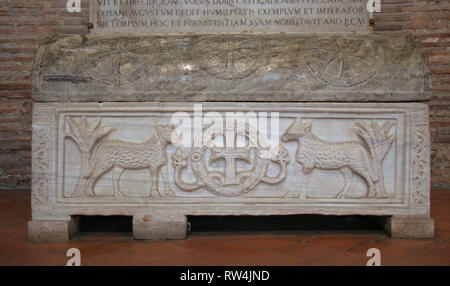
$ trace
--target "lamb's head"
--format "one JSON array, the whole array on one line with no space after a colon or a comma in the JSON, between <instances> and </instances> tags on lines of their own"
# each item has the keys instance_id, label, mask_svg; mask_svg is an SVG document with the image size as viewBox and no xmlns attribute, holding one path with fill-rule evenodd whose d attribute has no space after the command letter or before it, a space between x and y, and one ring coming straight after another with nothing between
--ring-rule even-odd
<instances>
[{"instance_id":1,"label":"lamb's head","mask_svg":"<svg viewBox=\"0 0 450 286\"><path fill-rule=\"evenodd\" d=\"M307 135L307 134L311 133L312 123L308 121L305 121L300 118L296 118L294 121L288 128L284 133L281 138L282 141L285 142L293 140L297 140L302 137Z\"/></svg>"},{"instance_id":2,"label":"lamb's head","mask_svg":"<svg viewBox=\"0 0 450 286\"><path fill-rule=\"evenodd\" d=\"M157 128L157 132L158 136L162 142L171 143L174 141L178 141L178 137L174 127L172 124L166 125L162 124L158 124Z\"/></svg>"}]
</instances>

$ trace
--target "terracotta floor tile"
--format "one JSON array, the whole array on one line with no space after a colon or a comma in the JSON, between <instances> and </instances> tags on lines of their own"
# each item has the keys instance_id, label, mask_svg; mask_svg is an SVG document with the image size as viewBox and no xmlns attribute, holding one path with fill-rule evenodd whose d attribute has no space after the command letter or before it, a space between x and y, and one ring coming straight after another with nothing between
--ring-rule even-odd
<instances>
[{"instance_id":1,"label":"terracotta floor tile","mask_svg":"<svg viewBox=\"0 0 450 286\"><path fill-rule=\"evenodd\" d=\"M274 235L278 238L280 238L292 240L296 242L307 241L312 239L320 235L320 234L309 232L295 232L291 233L287 232L282 232L284 233L275 233Z\"/></svg>"},{"instance_id":2,"label":"terracotta floor tile","mask_svg":"<svg viewBox=\"0 0 450 286\"><path fill-rule=\"evenodd\" d=\"M131 233L81 233L69 242L51 243L35 243L27 240L27 222L30 218L30 193L26 191L0 191L0 265L65 265L68 259L66 250L73 247L80 249L82 265L365 265L369 259L366 255L367 249L375 247L380 249L382 265L450 265L450 190L436 190L432 192L431 213L436 223L436 238L429 240L407 240L391 239L381 232L311 232L307 231L281 232L261 232L191 233L186 240L174 241L139 241L133 239Z\"/></svg>"},{"instance_id":3,"label":"terracotta floor tile","mask_svg":"<svg viewBox=\"0 0 450 286\"><path fill-rule=\"evenodd\" d=\"M300 242L293 244L276 249L280 253L291 256L298 257L311 260L316 260L319 258L327 257L331 255L335 255L342 251L340 250L324 246L319 246L312 244L307 243L309 242Z\"/></svg>"},{"instance_id":4,"label":"terracotta floor tile","mask_svg":"<svg viewBox=\"0 0 450 286\"><path fill-rule=\"evenodd\" d=\"M397 257L390 260L386 261L385 265L406 265L432 266L443 265L450 266L450 242L441 242L423 248L415 249L408 251Z\"/></svg>"},{"instance_id":5,"label":"terracotta floor tile","mask_svg":"<svg viewBox=\"0 0 450 286\"><path fill-rule=\"evenodd\" d=\"M352 253L365 255L368 249L372 248L376 248L380 249L382 262L388 260L392 259L406 253L420 249L431 245L437 241L433 240L410 240L396 239L385 238L377 240L366 242L348 251Z\"/></svg>"},{"instance_id":6,"label":"terracotta floor tile","mask_svg":"<svg viewBox=\"0 0 450 286\"><path fill-rule=\"evenodd\" d=\"M438 231L450 231L450 221L442 220L438 220L436 221L435 222L435 230Z\"/></svg>"},{"instance_id":7,"label":"terracotta floor tile","mask_svg":"<svg viewBox=\"0 0 450 286\"><path fill-rule=\"evenodd\" d=\"M15 255L11 256L6 259L2 259L0 256L0 265L3 266L65 266L68 258L56 255L43 252L38 253L27 253L27 255Z\"/></svg>"},{"instance_id":8,"label":"terracotta floor tile","mask_svg":"<svg viewBox=\"0 0 450 286\"><path fill-rule=\"evenodd\" d=\"M293 239L290 239L272 235L255 235L257 236L247 238L233 242L234 243L239 244L243 246L247 246L257 248L264 251L276 249L285 246L296 243L297 241Z\"/></svg>"},{"instance_id":9,"label":"terracotta floor tile","mask_svg":"<svg viewBox=\"0 0 450 286\"><path fill-rule=\"evenodd\" d=\"M187 239L183 240L176 241L170 242L174 245L180 246L193 251L207 251L212 249L219 248L232 243L232 241L229 241L222 239L214 237L209 237L198 236L194 237L188 237Z\"/></svg>"},{"instance_id":10,"label":"terracotta floor tile","mask_svg":"<svg viewBox=\"0 0 450 286\"><path fill-rule=\"evenodd\" d=\"M11 241L3 244L0 248L0 265L20 266L23 265L65 265L67 258L64 252L64 255L58 255L51 253L45 249L37 247L24 243L16 241Z\"/></svg>"},{"instance_id":11,"label":"terracotta floor tile","mask_svg":"<svg viewBox=\"0 0 450 286\"><path fill-rule=\"evenodd\" d=\"M22 223L14 225L11 225L2 229L2 233L6 235L12 239L27 240L28 238L28 227L27 223L23 223L22 221ZM1 225L0 227L1 229Z\"/></svg>"},{"instance_id":12,"label":"terracotta floor tile","mask_svg":"<svg viewBox=\"0 0 450 286\"><path fill-rule=\"evenodd\" d=\"M437 239L443 240L450 239L450 231L435 230L435 235Z\"/></svg>"},{"instance_id":13,"label":"terracotta floor tile","mask_svg":"<svg viewBox=\"0 0 450 286\"><path fill-rule=\"evenodd\" d=\"M216 239L218 239L224 241L237 241L245 239L250 237L254 235L258 235L259 234L251 233L243 233L235 232L237 233L232 233L226 232L228 233L209 233L210 236Z\"/></svg>"},{"instance_id":14,"label":"terracotta floor tile","mask_svg":"<svg viewBox=\"0 0 450 286\"><path fill-rule=\"evenodd\" d=\"M153 243L143 243L130 245L126 250L127 254L131 256L140 256L152 261L158 265L194 265L198 263L200 258L205 259L209 257L198 251L194 251L166 242L155 242Z\"/></svg>"},{"instance_id":15,"label":"terracotta floor tile","mask_svg":"<svg viewBox=\"0 0 450 286\"><path fill-rule=\"evenodd\" d=\"M347 251L346 251L341 252L341 253L319 258L317 260L324 265L341 266L365 266L370 258L365 255L365 253L351 253Z\"/></svg>"},{"instance_id":16,"label":"terracotta floor tile","mask_svg":"<svg viewBox=\"0 0 450 286\"><path fill-rule=\"evenodd\" d=\"M153 256L163 255L165 250L166 251L170 252L171 249L168 249L171 245L165 242L153 241L136 241L132 242L112 242L107 244L107 246L116 250L119 252L124 252L131 256L134 255L139 255L147 258Z\"/></svg>"},{"instance_id":17,"label":"terracotta floor tile","mask_svg":"<svg viewBox=\"0 0 450 286\"><path fill-rule=\"evenodd\" d=\"M194 254L187 259L186 259L184 263L179 264L177 265L196 266L222 266L220 265L226 266L233 265L233 263L237 260L229 259L226 257L220 257L209 256L202 254L198 254L194 253ZM166 265L172 265L170 264L163 264Z\"/></svg>"},{"instance_id":18,"label":"terracotta floor tile","mask_svg":"<svg viewBox=\"0 0 450 286\"><path fill-rule=\"evenodd\" d=\"M228 260L240 260L242 257L247 256L251 256L255 255L260 252L260 249L246 245L244 245L237 243L231 243L233 244L229 244L213 249L204 252L205 255L210 256L216 256L223 257Z\"/></svg>"},{"instance_id":19,"label":"terracotta floor tile","mask_svg":"<svg viewBox=\"0 0 450 286\"><path fill-rule=\"evenodd\" d=\"M378 236L374 235L360 234L359 235L355 234L326 234L317 237L308 241L308 244L312 246L333 248L347 250L358 247L360 245L366 242L377 239Z\"/></svg>"},{"instance_id":20,"label":"terracotta floor tile","mask_svg":"<svg viewBox=\"0 0 450 286\"><path fill-rule=\"evenodd\" d=\"M126 232L120 232L114 233L116 232L100 233L89 233L83 232L85 233L79 233L74 239L74 240L91 242L99 244L104 244L122 242L134 242L135 240L134 241L131 231L130 233Z\"/></svg>"},{"instance_id":21,"label":"terracotta floor tile","mask_svg":"<svg viewBox=\"0 0 450 286\"><path fill-rule=\"evenodd\" d=\"M97 255L85 257L83 257L81 262L82 266L141 266L149 264L153 262L151 258L139 255L131 255L126 251L121 251L123 252L107 253L101 255Z\"/></svg>"},{"instance_id":22,"label":"terracotta floor tile","mask_svg":"<svg viewBox=\"0 0 450 286\"><path fill-rule=\"evenodd\" d=\"M235 265L258 266L301 266L311 262L307 259L299 257L295 257L272 251L260 251L249 255L244 255L239 258Z\"/></svg>"}]
</instances>

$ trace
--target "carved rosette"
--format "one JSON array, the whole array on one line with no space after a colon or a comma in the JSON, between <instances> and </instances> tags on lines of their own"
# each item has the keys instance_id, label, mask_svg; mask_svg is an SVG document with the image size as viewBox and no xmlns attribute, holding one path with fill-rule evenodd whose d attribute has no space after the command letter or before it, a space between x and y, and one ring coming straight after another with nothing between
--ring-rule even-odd
<instances>
[{"instance_id":1,"label":"carved rosette","mask_svg":"<svg viewBox=\"0 0 450 286\"><path fill-rule=\"evenodd\" d=\"M321 40L311 44L310 48L306 48L304 58L308 68L312 74L332 85L347 87L358 85L367 81L374 76L384 63L384 54L381 47L375 46L366 40L354 39L330 38L332 39Z\"/></svg>"},{"instance_id":2,"label":"carved rosette","mask_svg":"<svg viewBox=\"0 0 450 286\"><path fill-rule=\"evenodd\" d=\"M428 114L427 109L418 109L411 112L411 169L411 180L410 184L411 203L416 206L425 206L429 204L430 171L430 138L428 122Z\"/></svg>"},{"instance_id":3,"label":"carved rosette","mask_svg":"<svg viewBox=\"0 0 450 286\"><path fill-rule=\"evenodd\" d=\"M158 42L154 40L152 41L141 40L137 38L117 39L107 38L105 39L93 40L88 49L84 48L80 48L77 59L82 70L89 78L108 85L119 86L130 84L144 77L154 65L158 62L160 54L160 47Z\"/></svg>"},{"instance_id":4,"label":"carved rosette","mask_svg":"<svg viewBox=\"0 0 450 286\"><path fill-rule=\"evenodd\" d=\"M50 175L51 171L50 169L51 163L51 129L53 114L53 109L39 109L39 111L34 110L33 117L32 153L32 200L33 204L45 204L49 202Z\"/></svg>"},{"instance_id":5,"label":"carved rosette","mask_svg":"<svg viewBox=\"0 0 450 286\"><path fill-rule=\"evenodd\" d=\"M227 37L223 38L216 38L198 41L193 47L191 52L193 58L199 58L201 68L210 75L216 78L226 80L238 80L243 79L251 75L257 71L261 65L263 48L260 42L256 38L250 37Z\"/></svg>"}]
</instances>

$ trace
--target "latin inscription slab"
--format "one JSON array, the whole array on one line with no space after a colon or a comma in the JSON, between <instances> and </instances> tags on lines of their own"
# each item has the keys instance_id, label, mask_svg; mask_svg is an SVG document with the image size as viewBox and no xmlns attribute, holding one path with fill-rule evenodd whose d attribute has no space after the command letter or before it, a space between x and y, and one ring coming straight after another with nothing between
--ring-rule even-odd
<instances>
[{"instance_id":1,"label":"latin inscription slab","mask_svg":"<svg viewBox=\"0 0 450 286\"><path fill-rule=\"evenodd\" d=\"M260 34L269 33L293 33L304 34L347 33L367 34L369 30L369 14L366 8L366 0L90 0L90 21L94 26L92 32L101 34L122 33L175 34L227 34L250 33Z\"/></svg>"}]
</instances>

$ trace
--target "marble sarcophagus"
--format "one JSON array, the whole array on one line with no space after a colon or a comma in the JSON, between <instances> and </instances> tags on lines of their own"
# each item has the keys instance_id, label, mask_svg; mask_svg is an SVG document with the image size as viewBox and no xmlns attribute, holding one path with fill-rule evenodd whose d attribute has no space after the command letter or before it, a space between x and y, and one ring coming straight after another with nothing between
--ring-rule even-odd
<instances>
[{"instance_id":1,"label":"marble sarcophagus","mask_svg":"<svg viewBox=\"0 0 450 286\"><path fill-rule=\"evenodd\" d=\"M248 35L139 37L138 36L94 36L50 38L40 47L35 63L33 77L33 153L32 220L29 224L31 240L66 240L77 230L77 215L133 215L133 234L137 239L180 239L186 236L187 215L273 215L306 214L387 216L386 228L393 237L426 238L434 236L434 224L429 215L430 142L427 105L403 101L423 101L429 97L430 83L426 62L412 39L402 36L262 36Z\"/></svg>"}]
</instances>

